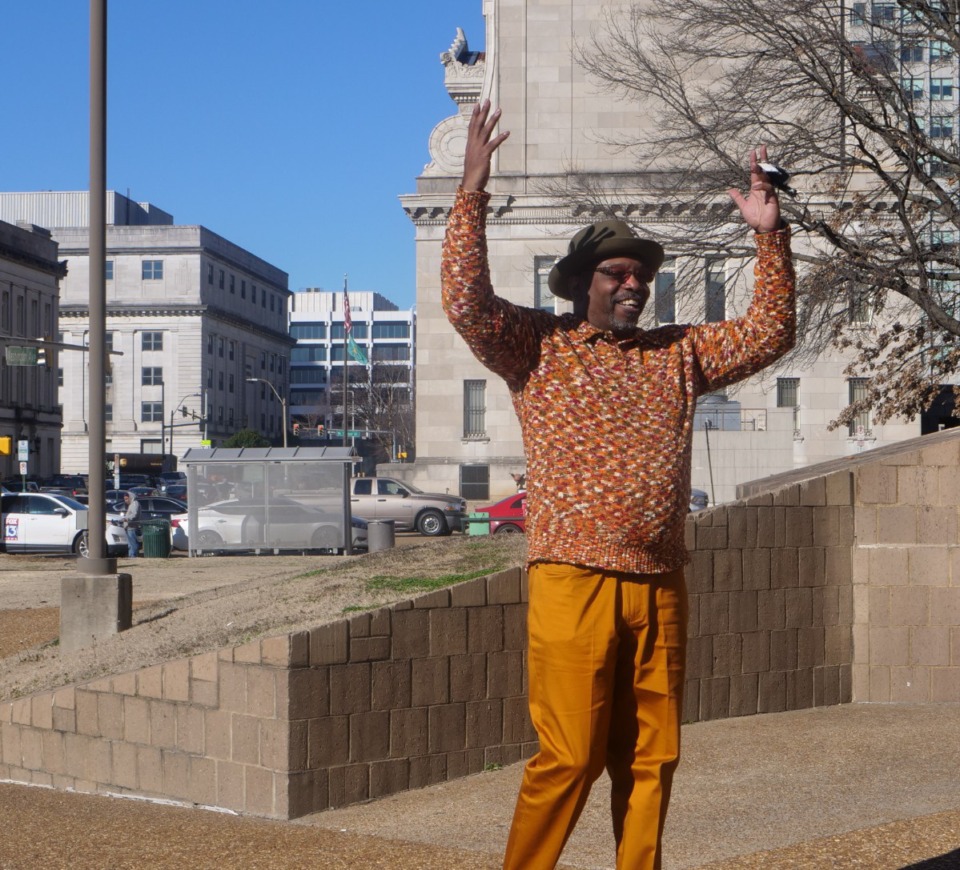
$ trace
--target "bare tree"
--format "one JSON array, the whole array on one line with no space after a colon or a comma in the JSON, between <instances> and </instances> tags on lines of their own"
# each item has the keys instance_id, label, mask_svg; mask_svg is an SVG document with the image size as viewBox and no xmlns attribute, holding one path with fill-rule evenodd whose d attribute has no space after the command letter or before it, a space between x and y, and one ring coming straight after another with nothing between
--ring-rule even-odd
<instances>
[{"instance_id":1,"label":"bare tree","mask_svg":"<svg viewBox=\"0 0 960 870\"><path fill-rule=\"evenodd\" d=\"M960 37L956 0L914 0L846 5L828 0L691 0L682 4L638 4L608 12L590 39L577 47L578 60L600 86L643 108L647 121L638 135L607 143L632 153L636 173L614 178L571 170L550 189L581 213L615 214L643 222L645 231L654 230L671 255L721 258L744 264L754 249L735 220L725 190L743 185L745 153L764 142L777 162L791 169L798 197L780 197L796 238L800 322L798 360L815 357L830 344L850 352L848 374L869 378L866 397L847 408L833 424L847 423L868 406L880 423L897 414L912 418L929 404L943 383L952 383L960 355L958 239L960 235L958 123L952 98L956 88ZM871 324L850 329L866 310L873 313ZM643 192L626 203L623 190Z\"/></svg>"}]
</instances>

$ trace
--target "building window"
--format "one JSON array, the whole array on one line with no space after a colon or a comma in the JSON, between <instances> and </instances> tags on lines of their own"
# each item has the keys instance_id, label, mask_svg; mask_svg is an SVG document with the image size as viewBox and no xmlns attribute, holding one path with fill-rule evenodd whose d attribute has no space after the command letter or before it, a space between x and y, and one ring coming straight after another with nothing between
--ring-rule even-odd
<instances>
[{"instance_id":1,"label":"building window","mask_svg":"<svg viewBox=\"0 0 960 870\"><path fill-rule=\"evenodd\" d=\"M217 381L217 386L219 391L223 391L224 387L224 372L218 372Z\"/></svg>"},{"instance_id":2,"label":"building window","mask_svg":"<svg viewBox=\"0 0 960 870\"><path fill-rule=\"evenodd\" d=\"M212 335L207 335L207 354L212 355L214 351L214 339Z\"/></svg>"},{"instance_id":3,"label":"building window","mask_svg":"<svg viewBox=\"0 0 960 870\"><path fill-rule=\"evenodd\" d=\"M485 437L486 433L485 424L485 398L486 380L464 380L464 438L476 438Z\"/></svg>"},{"instance_id":4,"label":"building window","mask_svg":"<svg viewBox=\"0 0 960 870\"><path fill-rule=\"evenodd\" d=\"M246 300L246 281L241 279L241 290L240 294L242 299Z\"/></svg>"},{"instance_id":5,"label":"building window","mask_svg":"<svg viewBox=\"0 0 960 870\"><path fill-rule=\"evenodd\" d=\"M261 350L260 359L260 367L261 371L266 371L266 352Z\"/></svg>"},{"instance_id":6,"label":"building window","mask_svg":"<svg viewBox=\"0 0 960 870\"><path fill-rule=\"evenodd\" d=\"M548 278L551 270L558 258L549 256L536 256L534 262L535 271L534 280L534 307L538 309L556 312L556 298L549 288Z\"/></svg>"},{"instance_id":7,"label":"building window","mask_svg":"<svg viewBox=\"0 0 960 870\"><path fill-rule=\"evenodd\" d=\"M655 310L656 322L660 324L676 322L675 260L667 258L656 275L654 290Z\"/></svg>"},{"instance_id":8,"label":"building window","mask_svg":"<svg viewBox=\"0 0 960 870\"><path fill-rule=\"evenodd\" d=\"M224 289L225 285L225 272L222 268L218 272L218 285L220 289Z\"/></svg>"},{"instance_id":9,"label":"building window","mask_svg":"<svg viewBox=\"0 0 960 870\"><path fill-rule=\"evenodd\" d=\"M106 403L104 406L104 422L113 422L113 407L112 403Z\"/></svg>"},{"instance_id":10,"label":"building window","mask_svg":"<svg viewBox=\"0 0 960 870\"><path fill-rule=\"evenodd\" d=\"M163 418L163 407L162 402L141 402L141 418L142 422L162 422Z\"/></svg>"},{"instance_id":11,"label":"building window","mask_svg":"<svg viewBox=\"0 0 960 870\"><path fill-rule=\"evenodd\" d=\"M163 350L163 333L158 331L151 331L142 333L142 351L159 351Z\"/></svg>"},{"instance_id":12,"label":"building window","mask_svg":"<svg viewBox=\"0 0 960 870\"><path fill-rule=\"evenodd\" d=\"M142 279L147 280L159 280L163 278L163 260L144 260L142 263Z\"/></svg>"},{"instance_id":13,"label":"building window","mask_svg":"<svg viewBox=\"0 0 960 870\"><path fill-rule=\"evenodd\" d=\"M849 291L848 314L848 322L851 324L869 324L871 319L871 308L866 290L860 286L855 286Z\"/></svg>"},{"instance_id":14,"label":"building window","mask_svg":"<svg viewBox=\"0 0 960 870\"><path fill-rule=\"evenodd\" d=\"M800 378L777 378L777 408L793 408L793 423L794 437L799 437L799 392Z\"/></svg>"},{"instance_id":15,"label":"building window","mask_svg":"<svg viewBox=\"0 0 960 870\"><path fill-rule=\"evenodd\" d=\"M115 348L114 347L114 340L115 334L112 330L105 333L105 348L108 353L112 352Z\"/></svg>"},{"instance_id":16,"label":"building window","mask_svg":"<svg viewBox=\"0 0 960 870\"><path fill-rule=\"evenodd\" d=\"M253 304L256 304L257 298L257 289L255 284L251 284L251 300Z\"/></svg>"},{"instance_id":17,"label":"building window","mask_svg":"<svg viewBox=\"0 0 960 870\"><path fill-rule=\"evenodd\" d=\"M900 57L901 61L906 63L913 62L922 62L924 59L924 45L917 43L902 43L900 51Z\"/></svg>"},{"instance_id":18,"label":"building window","mask_svg":"<svg viewBox=\"0 0 960 870\"><path fill-rule=\"evenodd\" d=\"M235 342L231 340L228 344L228 359L232 361L235 359Z\"/></svg>"},{"instance_id":19,"label":"building window","mask_svg":"<svg viewBox=\"0 0 960 870\"><path fill-rule=\"evenodd\" d=\"M856 417L849 423L849 436L854 437L862 437L871 433L871 422L869 409L864 409L858 413ZM849 403L852 405L867 398L868 378L852 378L848 380L849 392Z\"/></svg>"},{"instance_id":20,"label":"building window","mask_svg":"<svg viewBox=\"0 0 960 870\"><path fill-rule=\"evenodd\" d=\"M368 324L365 322L359 322L355 320L352 322L350 334L354 339L366 339L368 336ZM331 324L331 339L338 339L342 340L344 337L344 325L342 321Z\"/></svg>"},{"instance_id":21,"label":"building window","mask_svg":"<svg viewBox=\"0 0 960 870\"><path fill-rule=\"evenodd\" d=\"M949 58L953 56L953 50L951 45L945 41L935 40L931 40L929 48L929 60L932 62Z\"/></svg>"},{"instance_id":22,"label":"building window","mask_svg":"<svg viewBox=\"0 0 960 870\"><path fill-rule=\"evenodd\" d=\"M326 361L327 357L327 350L325 346L319 345L292 348L291 354L291 363L309 363Z\"/></svg>"},{"instance_id":23,"label":"building window","mask_svg":"<svg viewBox=\"0 0 960 870\"><path fill-rule=\"evenodd\" d=\"M232 406L228 411L228 426L233 427L235 423L235 412Z\"/></svg>"},{"instance_id":24,"label":"building window","mask_svg":"<svg viewBox=\"0 0 960 870\"><path fill-rule=\"evenodd\" d=\"M235 390L235 376L232 372L229 376L228 387L229 392L234 394Z\"/></svg>"},{"instance_id":25,"label":"building window","mask_svg":"<svg viewBox=\"0 0 960 870\"><path fill-rule=\"evenodd\" d=\"M921 100L924 93L923 80L918 78L906 77L901 80L901 89L904 100L909 103Z\"/></svg>"},{"instance_id":26,"label":"building window","mask_svg":"<svg viewBox=\"0 0 960 870\"><path fill-rule=\"evenodd\" d=\"M144 367L142 370L142 380L141 382L143 386L155 386L163 384L163 371L162 367Z\"/></svg>"},{"instance_id":27,"label":"building window","mask_svg":"<svg viewBox=\"0 0 960 870\"><path fill-rule=\"evenodd\" d=\"M386 362L388 361L401 362L409 361L411 351L409 346L405 345L374 345L372 352L372 360L380 362Z\"/></svg>"},{"instance_id":28,"label":"building window","mask_svg":"<svg viewBox=\"0 0 960 870\"><path fill-rule=\"evenodd\" d=\"M236 290L235 276L231 273L229 280L229 291L231 294L235 294Z\"/></svg>"},{"instance_id":29,"label":"building window","mask_svg":"<svg viewBox=\"0 0 960 870\"><path fill-rule=\"evenodd\" d=\"M409 324L405 322L374 322L372 325L372 337L375 339L406 339L410 337L410 331Z\"/></svg>"},{"instance_id":30,"label":"building window","mask_svg":"<svg viewBox=\"0 0 960 870\"><path fill-rule=\"evenodd\" d=\"M104 266L105 264L105 270L104 274L105 280L114 280L114 260L106 260Z\"/></svg>"},{"instance_id":31,"label":"building window","mask_svg":"<svg viewBox=\"0 0 960 870\"><path fill-rule=\"evenodd\" d=\"M866 2L854 2L851 7L850 18L850 23L853 25L862 25L866 23Z\"/></svg>"},{"instance_id":32,"label":"building window","mask_svg":"<svg viewBox=\"0 0 960 870\"><path fill-rule=\"evenodd\" d=\"M953 96L954 83L952 78L931 78L931 100L950 100Z\"/></svg>"},{"instance_id":33,"label":"building window","mask_svg":"<svg viewBox=\"0 0 960 870\"><path fill-rule=\"evenodd\" d=\"M462 464L460 468L460 494L462 498L473 500L486 500L490 498L489 483L489 466L484 464Z\"/></svg>"},{"instance_id":34,"label":"building window","mask_svg":"<svg viewBox=\"0 0 960 870\"><path fill-rule=\"evenodd\" d=\"M57 368L57 387L63 387L64 383L64 371L62 367Z\"/></svg>"},{"instance_id":35,"label":"building window","mask_svg":"<svg viewBox=\"0 0 960 870\"><path fill-rule=\"evenodd\" d=\"M302 324L291 324L290 331L291 336L295 339L322 339L326 338L327 332L326 325L321 323Z\"/></svg>"},{"instance_id":36,"label":"building window","mask_svg":"<svg viewBox=\"0 0 960 870\"><path fill-rule=\"evenodd\" d=\"M224 346L225 342L223 337L219 337L217 341L217 354L219 358L224 358Z\"/></svg>"},{"instance_id":37,"label":"building window","mask_svg":"<svg viewBox=\"0 0 960 870\"><path fill-rule=\"evenodd\" d=\"M208 284L213 285L214 281L214 267L212 264L208 264L207 277Z\"/></svg>"},{"instance_id":38,"label":"building window","mask_svg":"<svg viewBox=\"0 0 960 870\"><path fill-rule=\"evenodd\" d=\"M271 312L274 312L275 310L276 297L272 293L269 298L269 307Z\"/></svg>"},{"instance_id":39,"label":"building window","mask_svg":"<svg viewBox=\"0 0 960 870\"><path fill-rule=\"evenodd\" d=\"M327 382L327 373L325 368L321 367L309 367L311 368L292 369L290 377L291 384L321 384Z\"/></svg>"},{"instance_id":40,"label":"building window","mask_svg":"<svg viewBox=\"0 0 960 870\"><path fill-rule=\"evenodd\" d=\"M706 264L705 283L705 321L710 322L719 322L725 320L725 266L723 260L708 260Z\"/></svg>"},{"instance_id":41,"label":"building window","mask_svg":"<svg viewBox=\"0 0 960 870\"><path fill-rule=\"evenodd\" d=\"M897 8L896 4L888 3L873 3L871 13L871 20L873 24L891 24L896 20Z\"/></svg>"},{"instance_id":42,"label":"building window","mask_svg":"<svg viewBox=\"0 0 960 870\"><path fill-rule=\"evenodd\" d=\"M261 307L266 310L267 298L267 294L265 290L261 292Z\"/></svg>"},{"instance_id":43,"label":"building window","mask_svg":"<svg viewBox=\"0 0 960 870\"><path fill-rule=\"evenodd\" d=\"M929 120L930 138L952 138L954 133L954 120L952 115L932 115Z\"/></svg>"}]
</instances>

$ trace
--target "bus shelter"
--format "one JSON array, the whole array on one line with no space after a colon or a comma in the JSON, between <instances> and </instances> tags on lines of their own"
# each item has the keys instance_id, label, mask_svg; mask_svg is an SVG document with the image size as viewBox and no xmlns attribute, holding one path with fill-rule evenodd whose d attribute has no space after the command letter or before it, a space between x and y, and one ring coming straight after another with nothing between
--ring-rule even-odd
<instances>
[{"instance_id":1,"label":"bus shelter","mask_svg":"<svg viewBox=\"0 0 960 870\"><path fill-rule=\"evenodd\" d=\"M356 452L352 447L299 447L291 448L194 448L187 451L179 463L187 476L188 519L173 534L185 536L189 556L230 552L277 554L286 551L338 553L353 553L353 534L349 485Z\"/></svg>"}]
</instances>

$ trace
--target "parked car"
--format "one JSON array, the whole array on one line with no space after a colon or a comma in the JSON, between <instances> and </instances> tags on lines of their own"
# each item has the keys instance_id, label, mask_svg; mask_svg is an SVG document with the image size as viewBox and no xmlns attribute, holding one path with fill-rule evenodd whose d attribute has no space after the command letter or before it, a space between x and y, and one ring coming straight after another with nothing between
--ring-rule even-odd
<instances>
[{"instance_id":1,"label":"parked car","mask_svg":"<svg viewBox=\"0 0 960 870\"><path fill-rule=\"evenodd\" d=\"M691 489L691 495L689 507L689 512L698 512L707 508L709 504L709 498L706 492L696 488Z\"/></svg>"},{"instance_id":2,"label":"parked car","mask_svg":"<svg viewBox=\"0 0 960 870\"><path fill-rule=\"evenodd\" d=\"M50 493L6 493L0 497L0 516L3 526L3 549L8 552L71 552L84 557L89 554L88 529L88 509L72 497ZM107 555L119 555L127 552L127 539L123 529L108 520L105 531Z\"/></svg>"},{"instance_id":3,"label":"parked car","mask_svg":"<svg viewBox=\"0 0 960 870\"><path fill-rule=\"evenodd\" d=\"M160 473L155 480L155 484L161 493L166 493L169 486L181 485L185 487L187 483L187 477L185 472L181 471L169 471Z\"/></svg>"},{"instance_id":4,"label":"parked car","mask_svg":"<svg viewBox=\"0 0 960 870\"><path fill-rule=\"evenodd\" d=\"M490 518L490 534L521 533L525 532L525 506L526 492L518 492L489 506L476 508L478 513L487 513Z\"/></svg>"},{"instance_id":5,"label":"parked car","mask_svg":"<svg viewBox=\"0 0 960 870\"><path fill-rule=\"evenodd\" d=\"M3 488L10 492L40 492L40 486L39 481L29 478L13 477L2 482Z\"/></svg>"},{"instance_id":6,"label":"parked car","mask_svg":"<svg viewBox=\"0 0 960 870\"><path fill-rule=\"evenodd\" d=\"M74 496L85 494L87 491L87 480L83 475L58 474L44 480L40 491L55 491Z\"/></svg>"},{"instance_id":7,"label":"parked car","mask_svg":"<svg viewBox=\"0 0 960 870\"><path fill-rule=\"evenodd\" d=\"M208 551L233 551L259 548L304 549L334 551L343 549L341 515L279 496L266 505L261 502L232 499L203 506L197 510L197 529L194 549ZM170 517L173 528L173 546L178 549L189 549L191 532L188 512ZM351 543L355 549L367 548L367 521L360 517L352 517Z\"/></svg>"},{"instance_id":8,"label":"parked car","mask_svg":"<svg viewBox=\"0 0 960 870\"><path fill-rule=\"evenodd\" d=\"M415 530L426 536L448 535L453 531L460 531L467 516L467 503L462 497L443 494L425 493L411 484L384 477L366 477L351 479L351 500L352 510L369 520L393 520L397 531Z\"/></svg>"},{"instance_id":9,"label":"parked car","mask_svg":"<svg viewBox=\"0 0 960 870\"><path fill-rule=\"evenodd\" d=\"M163 496L138 496L138 501L141 507L141 519L169 519L175 515L184 513L188 510L186 502L176 499ZM115 513L124 514L127 508L125 503L122 499L108 504L108 511Z\"/></svg>"}]
</instances>

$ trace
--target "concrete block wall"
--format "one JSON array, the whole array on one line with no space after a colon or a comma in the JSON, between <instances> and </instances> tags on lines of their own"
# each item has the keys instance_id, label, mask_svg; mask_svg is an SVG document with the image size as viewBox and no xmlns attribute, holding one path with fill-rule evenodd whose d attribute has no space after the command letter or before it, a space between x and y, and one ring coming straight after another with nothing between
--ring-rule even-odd
<instances>
[{"instance_id":1,"label":"concrete block wall","mask_svg":"<svg viewBox=\"0 0 960 870\"><path fill-rule=\"evenodd\" d=\"M960 702L960 509L960 430L955 429L906 442L900 450L878 451L874 461L855 467L856 545L853 555L854 622L853 701L938 703Z\"/></svg>"},{"instance_id":2,"label":"concrete block wall","mask_svg":"<svg viewBox=\"0 0 960 870\"><path fill-rule=\"evenodd\" d=\"M288 818L479 772L488 764L509 764L533 753L536 738L527 713L525 660L526 576L517 568L307 631L278 636L0 704L0 779L94 792L128 793L219 807L265 817Z\"/></svg>"},{"instance_id":3,"label":"concrete block wall","mask_svg":"<svg viewBox=\"0 0 960 870\"><path fill-rule=\"evenodd\" d=\"M851 548L854 536L854 511L850 473L840 472L756 495L688 518L687 541L692 561L686 572L690 606L687 676L683 720L691 722L836 704L851 700L853 593L851 583Z\"/></svg>"}]
</instances>

